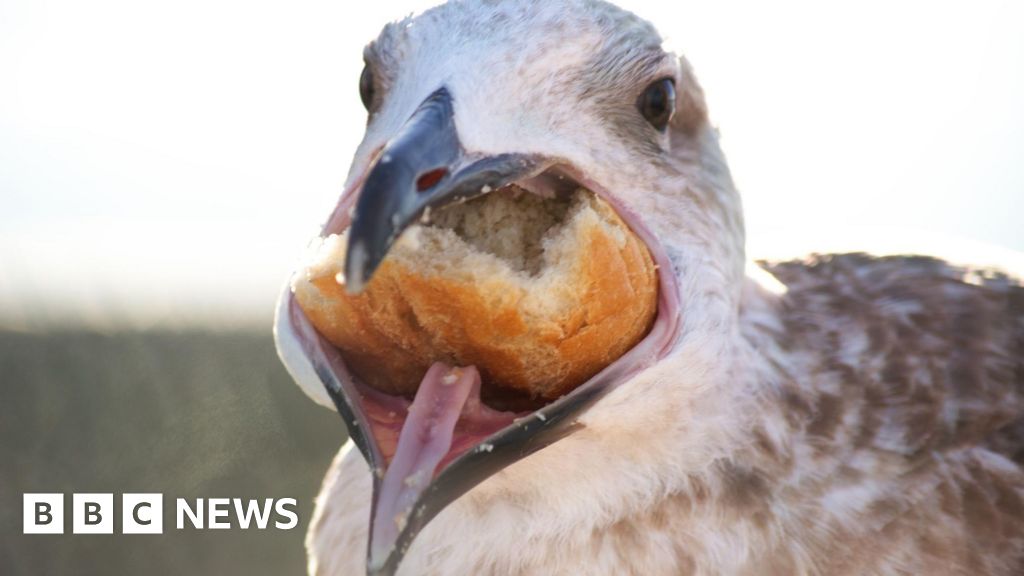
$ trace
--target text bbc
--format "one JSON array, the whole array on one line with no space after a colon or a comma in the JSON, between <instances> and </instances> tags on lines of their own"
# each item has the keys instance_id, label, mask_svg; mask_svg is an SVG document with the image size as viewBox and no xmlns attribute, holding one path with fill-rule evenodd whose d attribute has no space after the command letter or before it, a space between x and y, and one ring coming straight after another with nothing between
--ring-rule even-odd
<instances>
[{"instance_id":1,"label":"text bbc","mask_svg":"<svg viewBox=\"0 0 1024 576\"><path fill-rule=\"evenodd\" d=\"M194 499L176 498L175 503L175 527L179 530L189 527L195 529L274 528L288 531L298 525L297 503L294 498L244 500L237 498L198 498ZM115 516L114 493L74 493L71 500L72 534L113 534ZM121 495L120 506L121 534L163 534L163 495L158 493L126 493ZM28 534L63 534L65 527L65 495L60 493L25 493L23 497L23 533Z\"/></svg>"}]
</instances>

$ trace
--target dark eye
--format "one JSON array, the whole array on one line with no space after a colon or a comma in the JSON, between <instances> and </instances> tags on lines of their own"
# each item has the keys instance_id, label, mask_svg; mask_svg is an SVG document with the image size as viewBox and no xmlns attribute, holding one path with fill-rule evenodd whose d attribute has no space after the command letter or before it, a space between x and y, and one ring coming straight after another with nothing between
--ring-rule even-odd
<instances>
[{"instance_id":1,"label":"dark eye","mask_svg":"<svg viewBox=\"0 0 1024 576\"><path fill-rule=\"evenodd\" d=\"M673 80L666 78L654 82L647 87L637 102L638 109L645 119L655 128L660 131L664 131L672 117L674 112L676 95Z\"/></svg>"},{"instance_id":2,"label":"dark eye","mask_svg":"<svg viewBox=\"0 0 1024 576\"><path fill-rule=\"evenodd\" d=\"M369 66L370 65L365 65L360 77L359 84L360 96L365 108L369 110L373 102L374 90L374 81L373 74Z\"/></svg>"}]
</instances>

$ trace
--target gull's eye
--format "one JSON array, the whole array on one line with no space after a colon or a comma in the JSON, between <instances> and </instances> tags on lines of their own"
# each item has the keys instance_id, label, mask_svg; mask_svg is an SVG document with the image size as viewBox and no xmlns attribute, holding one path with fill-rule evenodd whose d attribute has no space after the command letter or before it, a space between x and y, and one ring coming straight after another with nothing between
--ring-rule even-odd
<instances>
[{"instance_id":1,"label":"gull's eye","mask_svg":"<svg viewBox=\"0 0 1024 576\"><path fill-rule=\"evenodd\" d=\"M638 109L645 119L655 128L660 131L664 131L672 117L675 109L675 101L676 97L673 79L665 78L654 82L647 87L637 102Z\"/></svg>"},{"instance_id":2,"label":"gull's eye","mask_svg":"<svg viewBox=\"0 0 1024 576\"><path fill-rule=\"evenodd\" d=\"M369 65L365 65L360 77L359 84L360 96L365 108L369 110L373 102L374 90L374 80L372 72Z\"/></svg>"}]
</instances>

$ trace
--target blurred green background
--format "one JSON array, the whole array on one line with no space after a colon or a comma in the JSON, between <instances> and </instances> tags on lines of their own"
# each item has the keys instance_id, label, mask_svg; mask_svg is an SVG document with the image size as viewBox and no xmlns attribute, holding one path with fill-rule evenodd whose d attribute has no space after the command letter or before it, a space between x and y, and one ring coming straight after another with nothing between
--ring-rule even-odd
<instances>
[{"instance_id":1,"label":"blurred green background","mask_svg":"<svg viewBox=\"0 0 1024 576\"><path fill-rule=\"evenodd\" d=\"M303 535L312 513L313 500L330 460L346 438L340 417L310 401L291 381L276 356L269 327L220 332L196 329L101 332L85 330L0 331L0 566L2 575L95 574L118 575L150 574L288 575L305 573ZM180 497L297 498L300 524L294 529L175 530L174 499ZM121 535L120 530L120 494L127 492L162 492L164 496L164 535ZM71 535L70 501L73 492L114 493L115 519L114 535ZM24 492L65 492L65 535L22 535L22 496Z\"/></svg>"}]
</instances>

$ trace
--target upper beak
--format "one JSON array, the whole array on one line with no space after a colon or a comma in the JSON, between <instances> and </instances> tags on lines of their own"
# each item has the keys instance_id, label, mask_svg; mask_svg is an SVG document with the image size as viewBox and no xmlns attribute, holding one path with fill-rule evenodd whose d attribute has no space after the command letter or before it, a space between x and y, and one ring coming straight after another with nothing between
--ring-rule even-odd
<instances>
[{"instance_id":1,"label":"upper beak","mask_svg":"<svg viewBox=\"0 0 1024 576\"><path fill-rule=\"evenodd\" d=\"M420 105L401 129L384 147L366 178L352 217L345 263L346 287L351 292L356 293L362 290L401 232L418 219L428 207L439 207L454 201L468 199L506 185L529 174L538 167L538 162L529 156L518 154L503 154L495 156L469 155L463 150L456 131L451 94L443 87L433 93Z\"/></svg>"}]
</instances>

